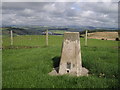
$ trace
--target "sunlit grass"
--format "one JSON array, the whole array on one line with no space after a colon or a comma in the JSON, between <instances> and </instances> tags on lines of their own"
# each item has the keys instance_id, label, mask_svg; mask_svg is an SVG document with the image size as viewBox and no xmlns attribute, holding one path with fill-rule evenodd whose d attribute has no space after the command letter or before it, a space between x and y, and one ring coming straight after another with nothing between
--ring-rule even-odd
<instances>
[{"instance_id":1,"label":"sunlit grass","mask_svg":"<svg viewBox=\"0 0 120 90\"><path fill-rule=\"evenodd\" d=\"M118 48L118 42L116 41L107 41L91 39L88 39L88 45L86 48L84 45L84 38L81 38L81 42L82 61L82 65L88 69L89 71L89 76L87 77L73 77L65 75L61 76L51 76L47 74L51 71L52 71L53 65L53 59L56 57L60 58L63 38L63 36L49 36L49 46L44 48L45 44L45 36L41 35L42 36L29 35L31 36L20 36L14 37L14 45L17 46L40 46L38 45L42 46L38 48L30 48L24 49L26 48L14 49L3 49L3 77L3 87L6 88L112 88L119 87L118 78L119 75L118 70L118 51L117 46ZM2 40L4 41L3 46L9 46L9 39L5 38ZM28 39L32 38L31 39L31 40Z\"/></svg>"}]
</instances>

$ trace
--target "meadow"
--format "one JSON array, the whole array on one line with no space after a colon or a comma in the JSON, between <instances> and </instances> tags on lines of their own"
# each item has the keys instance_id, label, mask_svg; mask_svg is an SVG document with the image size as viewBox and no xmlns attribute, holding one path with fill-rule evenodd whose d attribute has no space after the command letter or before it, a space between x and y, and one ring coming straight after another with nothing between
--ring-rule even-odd
<instances>
[{"instance_id":1,"label":"meadow","mask_svg":"<svg viewBox=\"0 0 120 90\"><path fill-rule=\"evenodd\" d=\"M43 35L22 35L18 36L14 36L14 43L13 47L19 47L10 49L10 37L6 36L3 36L3 45L4 49L2 51L2 80L3 88L115 88L120 87L118 79L119 75L118 70L118 41L99 40L93 39L88 39L88 45L86 48L84 45L84 38L80 39L81 48L82 60L82 65L85 67L89 70L89 76L78 77L65 75L61 76L50 76L48 73L52 71L52 70L55 65L58 66L58 61L60 60L63 37L64 36L54 36L50 35L49 38L49 46L45 46L45 36ZM26 47L29 46L40 46L38 47L28 48ZM24 48L20 47L24 46Z\"/></svg>"}]
</instances>

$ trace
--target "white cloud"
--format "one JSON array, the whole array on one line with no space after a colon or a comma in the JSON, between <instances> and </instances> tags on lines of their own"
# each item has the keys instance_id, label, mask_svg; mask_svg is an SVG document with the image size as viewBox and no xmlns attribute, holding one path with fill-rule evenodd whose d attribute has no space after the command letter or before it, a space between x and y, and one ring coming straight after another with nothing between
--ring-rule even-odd
<instances>
[{"instance_id":1,"label":"white cloud","mask_svg":"<svg viewBox=\"0 0 120 90\"><path fill-rule=\"evenodd\" d=\"M94 14L94 12L92 11L87 10L89 11L83 11L82 16L84 17L93 16Z\"/></svg>"},{"instance_id":2,"label":"white cloud","mask_svg":"<svg viewBox=\"0 0 120 90\"><path fill-rule=\"evenodd\" d=\"M52 12L56 10L55 4L51 4L51 5L48 4L44 6L43 9L44 10L50 12Z\"/></svg>"},{"instance_id":3,"label":"white cloud","mask_svg":"<svg viewBox=\"0 0 120 90\"><path fill-rule=\"evenodd\" d=\"M119 0L2 0L2 2L119 2Z\"/></svg>"},{"instance_id":4,"label":"white cloud","mask_svg":"<svg viewBox=\"0 0 120 90\"><path fill-rule=\"evenodd\" d=\"M26 8L23 12L24 13L29 14L33 13L33 10L29 9Z\"/></svg>"},{"instance_id":5,"label":"white cloud","mask_svg":"<svg viewBox=\"0 0 120 90\"><path fill-rule=\"evenodd\" d=\"M82 25L87 26L92 25L90 26L95 26L104 27L102 26L109 27L117 27L118 7L117 3L84 3L76 2L72 3L64 2L51 2L47 3L43 2L37 3L19 3L21 2L17 3L13 2L14 3L7 2L9 3L4 2L3 5L3 24L23 24L23 25L28 24L41 25L39 24L50 25Z\"/></svg>"}]
</instances>

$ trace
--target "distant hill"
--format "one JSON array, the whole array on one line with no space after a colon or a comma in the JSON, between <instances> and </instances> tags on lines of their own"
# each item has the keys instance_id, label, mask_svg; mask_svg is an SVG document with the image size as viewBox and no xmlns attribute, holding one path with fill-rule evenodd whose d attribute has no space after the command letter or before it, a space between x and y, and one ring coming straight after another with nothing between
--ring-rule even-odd
<instances>
[{"instance_id":1,"label":"distant hill","mask_svg":"<svg viewBox=\"0 0 120 90\"><path fill-rule=\"evenodd\" d=\"M6 35L10 34L10 30L12 30L15 36L16 35L34 35L32 34L38 35L42 33L40 31L36 31L31 29L27 29L19 28L9 27L7 28L3 28L2 33L2 35Z\"/></svg>"},{"instance_id":2,"label":"distant hill","mask_svg":"<svg viewBox=\"0 0 120 90\"><path fill-rule=\"evenodd\" d=\"M13 33L14 37L16 35L44 35L46 31L46 28L43 29L39 28L18 28L12 27L8 27L6 28L2 28L2 35L10 35L10 32L12 29ZM56 29L49 29L51 30L47 29L49 30L49 34L52 35L62 35L61 31L60 33L55 31ZM58 29L59 30L63 30L63 31L66 29ZM55 33L54 34L54 32L55 32Z\"/></svg>"},{"instance_id":3,"label":"distant hill","mask_svg":"<svg viewBox=\"0 0 120 90\"><path fill-rule=\"evenodd\" d=\"M21 26L17 27L13 26L15 27L6 27L2 28L2 35L10 35L10 30L12 30L14 35L41 35L45 34L45 31L48 30L49 32L49 34L54 35L61 35L65 33L63 32L80 32L80 34L85 34L85 31L86 29L82 30L79 28L75 28L75 25L73 29L72 25L71 28L69 27L70 28L66 27L55 27L51 26L53 27L49 27L45 26L47 27L43 26L32 26L34 27L30 26ZM100 29L96 29L93 27L87 27L92 29L87 29L88 30L88 33L96 32L101 31L99 32L108 31L113 31L114 32L119 30L110 30Z\"/></svg>"}]
</instances>

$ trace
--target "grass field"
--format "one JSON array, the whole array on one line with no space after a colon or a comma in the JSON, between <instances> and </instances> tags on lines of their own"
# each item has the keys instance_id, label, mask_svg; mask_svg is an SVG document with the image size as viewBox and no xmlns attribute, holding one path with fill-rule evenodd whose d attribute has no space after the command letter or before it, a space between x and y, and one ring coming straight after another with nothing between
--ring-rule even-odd
<instances>
[{"instance_id":1,"label":"grass field","mask_svg":"<svg viewBox=\"0 0 120 90\"><path fill-rule=\"evenodd\" d=\"M41 46L38 48L28 48L8 49L3 49L2 55L3 77L2 76L3 82L3 88L115 88L119 87L118 76L119 78L118 67L118 41L107 41L102 40L88 39L88 47L84 47L84 38L81 38L81 44L82 58L82 62L83 66L87 68L89 71L89 76L77 77L65 75L61 76L51 76L47 74L52 71L53 65L54 63L60 59L62 42L63 38L62 36L49 36L49 46L45 48L45 36L30 35L28 36L18 36L14 37L14 46ZM11 46L10 45L10 38L8 37L3 37L3 47Z\"/></svg>"},{"instance_id":2,"label":"grass field","mask_svg":"<svg viewBox=\"0 0 120 90\"><path fill-rule=\"evenodd\" d=\"M50 31L54 33L65 34L63 33L67 31L64 30L52 30Z\"/></svg>"}]
</instances>

